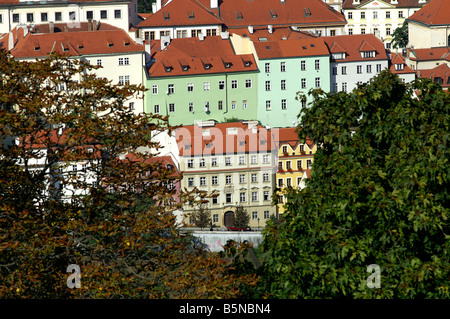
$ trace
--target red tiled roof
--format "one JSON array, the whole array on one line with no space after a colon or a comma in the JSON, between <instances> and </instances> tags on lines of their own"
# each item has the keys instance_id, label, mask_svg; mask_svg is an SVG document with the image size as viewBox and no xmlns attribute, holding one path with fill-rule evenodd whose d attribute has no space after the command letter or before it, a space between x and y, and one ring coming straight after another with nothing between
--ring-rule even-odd
<instances>
[{"instance_id":1,"label":"red tiled roof","mask_svg":"<svg viewBox=\"0 0 450 319\"><path fill-rule=\"evenodd\" d=\"M131 0L68 0L64 1L60 0L62 1L55 1L55 3L62 4L69 2L70 3L86 3L105 2L115 2L113 1L120 2L131 2ZM20 2L19 0L0 0L0 5L36 5L36 3L29 1L24 1ZM49 1L39 1L38 4L43 3Z\"/></svg>"},{"instance_id":2,"label":"red tiled roof","mask_svg":"<svg viewBox=\"0 0 450 319\"><path fill-rule=\"evenodd\" d=\"M447 90L450 86L450 67L446 64L442 64L432 69L422 70L417 71L417 73L418 77L423 78L427 78L432 80L435 82L439 83L443 88L447 88Z\"/></svg>"},{"instance_id":3,"label":"red tiled roof","mask_svg":"<svg viewBox=\"0 0 450 319\"><path fill-rule=\"evenodd\" d=\"M298 128L296 127L288 127L284 128L278 128L278 142L279 140L278 147L280 147L284 144L289 144L293 148L294 148L300 143L298 135ZM307 137L305 142L311 149L314 145L314 142Z\"/></svg>"},{"instance_id":4,"label":"red tiled roof","mask_svg":"<svg viewBox=\"0 0 450 319\"><path fill-rule=\"evenodd\" d=\"M315 38L315 36L311 34L306 32L293 30L291 27L272 27L272 32L269 32L267 26L263 27L253 27L253 33L250 33L248 27L244 28L237 28L229 29L230 34L237 34L241 36L250 38L253 42L274 41L289 39L304 39Z\"/></svg>"},{"instance_id":5,"label":"red tiled roof","mask_svg":"<svg viewBox=\"0 0 450 319\"><path fill-rule=\"evenodd\" d=\"M411 49L411 53L414 55L409 57L413 60L421 61L436 60L443 60L450 61L450 47L439 47L437 48L413 49Z\"/></svg>"},{"instance_id":6,"label":"red tiled roof","mask_svg":"<svg viewBox=\"0 0 450 319\"><path fill-rule=\"evenodd\" d=\"M107 54L144 51L144 46L139 44L135 43L127 33L121 29L110 26L112 28L106 27L107 30L71 32L43 33L35 33L29 32L23 37L24 31L21 27L17 27L10 33L14 36L15 42L15 47L9 52L16 58L32 58L48 56L50 53L54 52L70 56L78 56L94 54ZM0 47L7 48L10 34L9 33L0 38Z\"/></svg>"},{"instance_id":7,"label":"red tiled roof","mask_svg":"<svg viewBox=\"0 0 450 319\"><path fill-rule=\"evenodd\" d=\"M383 0L380 2L384 2L398 8L413 8L420 7L424 5L423 3L419 3L419 0L398 0L397 2L399 3L393 3L396 1L391 0ZM364 6L364 5L373 1L374 0L362 0L357 4L353 4L354 0L344 0L343 5L343 9L350 9Z\"/></svg>"},{"instance_id":8,"label":"red tiled roof","mask_svg":"<svg viewBox=\"0 0 450 319\"><path fill-rule=\"evenodd\" d=\"M362 61L360 60L368 61L373 60L388 59L383 43L373 34L356 34L354 35L345 35L335 36L321 37L325 42L330 49L334 46L339 46L346 54L345 61ZM360 53L366 51L376 51L375 57L371 58L362 58Z\"/></svg>"},{"instance_id":9,"label":"red tiled roof","mask_svg":"<svg viewBox=\"0 0 450 319\"><path fill-rule=\"evenodd\" d=\"M149 67L149 73L151 77L172 76L178 76L198 74L210 74L226 72L257 71L257 66L252 54L238 55L235 54L229 39L223 39L219 36L210 36L201 40L197 37L193 38L188 38L172 39L169 45L161 51L160 48L160 41L152 41L152 57L157 61ZM211 67L206 67L208 63Z\"/></svg>"},{"instance_id":10,"label":"red tiled roof","mask_svg":"<svg viewBox=\"0 0 450 319\"><path fill-rule=\"evenodd\" d=\"M448 0L431 0L431 1L414 14L407 19L417 22L422 23L429 25L450 25L450 8Z\"/></svg>"},{"instance_id":11,"label":"red tiled roof","mask_svg":"<svg viewBox=\"0 0 450 319\"><path fill-rule=\"evenodd\" d=\"M245 27L249 25L258 26L265 26L269 25L278 26L282 25L286 26L295 25L310 26L325 25L345 25L346 21L343 15L336 11L321 0L287 0L283 2L279 0L255 0L251 1L247 0L223 0L219 2L219 10L210 10L220 16L225 24L228 28ZM196 0L202 3L205 7L210 8L210 0Z\"/></svg>"},{"instance_id":12,"label":"red tiled roof","mask_svg":"<svg viewBox=\"0 0 450 319\"><path fill-rule=\"evenodd\" d=\"M406 63L404 57L401 55L396 53L392 53L391 55L390 66L389 68L392 73L397 74L408 74L412 73L415 74L416 72L409 67ZM397 70L396 65L398 64L402 64L403 68L401 70Z\"/></svg>"},{"instance_id":13,"label":"red tiled roof","mask_svg":"<svg viewBox=\"0 0 450 319\"><path fill-rule=\"evenodd\" d=\"M202 127L195 125L184 126L175 130L177 143L179 147L180 156L222 155L226 154L245 153L253 153L257 152L262 153L270 152L277 149L271 131L259 125L255 125L256 129L249 128L247 124L243 122L231 122L229 123L216 123L214 126ZM230 134L229 129L235 128L237 134ZM204 130L209 130L209 135L204 136Z\"/></svg>"},{"instance_id":14,"label":"red tiled roof","mask_svg":"<svg viewBox=\"0 0 450 319\"><path fill-rule=\"evenodd\" d=\"M154 14L149 17L138 25L139 28L146 27L175 26L218 25L222 25L223 21L214 15L196 0L173 0Z\"/></svg>"},{"instance_id":15,"label":"red tiled roof","mask_svg":"<svg viewBox=\"0 0 450 319\"><path fill-rule=\"evenodd\" d=\"M287 57L314 56L320 56L329 54L328 49L324 42L321 38L308 38L310 39L290 40L282 40L270 42L258 42L254 43L255 48L259 58L264 59Z\"/></svg>"}]
</instances>

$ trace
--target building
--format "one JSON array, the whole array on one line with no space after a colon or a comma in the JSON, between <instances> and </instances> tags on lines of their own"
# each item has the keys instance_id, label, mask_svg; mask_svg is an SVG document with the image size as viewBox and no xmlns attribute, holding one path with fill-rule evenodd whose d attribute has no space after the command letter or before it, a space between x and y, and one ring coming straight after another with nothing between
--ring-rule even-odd
<instances>
[{"instance_id":1,"label":"building","mask_svg":"<svg viewBox=\"0 0 450 319\"><path fill-rule=\"evenodd\" d=\"M392 73L397 75L402 81L404 83L409 83L415 80L416 78L416 72L409 67L406 63L405 59L402 55L394 53L392 53L391 56L389 63L389 69Z\"/></svg>"},{"instance_id":2,"label":"building","mask_svg":"<svg viewBox=\"0 0 450 319\"><path fill-rule=\"evenodd\" d=\"M345 31L347 35L358 34L374 34L381 39L387 49L391 49L392 36L395 29L402 26L404 21L410 17L430 0L344 0L342 10L346 18L348 23L345 27Z\"/></svg>"},{"instance_id":3,"label":"building","mask_svg":"<svg viewBox=\"0 0 450 319\"><path fill-rule=\"evenodd\" d=\"M342 10L342 6L343 0L321 0L323 1L333 8L335 10L338 12L341 12Z\"/></svg>"},{"instance_id":4,"label":"building","mask_svg":"<svg viewBox=\"0 0 450 319\"><path fill-rule=\"evenodd\" d=\"M406 51L406 63L414 70L421 70L432 69L437 66L444 64L450 65L450 47L438 47L436 48L426 48L418 49L408 48Z\"/></svg>"},{"instance_id":5,"label":"building","mask_svg":"<svg viewBox=\"0 0 450 319\"><path fill-rule=\"evenodd\" d=\"M99 21L81 22L77 28L69 28L67 23L50 23L31 26L18 26L0 38L0 47L8 50L15 59L23 61L31 61L41 58L46 58L52 53L57 53L68 56L73 59L80 59L102 67L93 71L99 77L106 78L118 84L142 84L144 75L145 55L144 45L138 44L123 30ZM142 92L126 102L131 109L138 113L142 113L144 109Z\"/></svg>"},{"instance_id":6,"label":"building","mask_svg":"<svg viewBox=\"0 0 450 319\"><path fill-rule=\"evenodd\" d=\"M328 47L330 54L330 73L331 91L339 91L350 92L360 84L369 82L372 77L388 67L389 60L382 42L377 37L372 34L364 34L360 35L347 35L331 37L322 37Z\"/></svg>"},{"instance_id":7,"label":"building","mask_svg":"<svg viewBox=\"0 0 450 319\"><path fill-rule=\"evenodd\" d=\"M28 25L52 23L66 23L69 28L76 27L82 22L87 22L91 20L97 20L120 28L128 32L131 27L136 25L142 20L138 17L137 6L137 0L55 0L51 1L39 0L0 0L0 34L9 32L19 25L27 24Z\"/></svg>"},{"instance_id":8,"label":"building","mask_svg":"<svg viewBox=\"0 0 450 319\"><path fill-rule=\"evenodd\" d=\"M176 137L180 152L180 169L183 175L181 189L193 190L195 187L210 194L215 190L219 196L211 198L205 206L211 211L212 223L218 227L226 227L233 226L234 214L237 206L243 206L251 216L250 227L264 226L266 221L270 216L276 214L276 209L272 204L272 196L275 184L274 175L277 160L276 143L277 137L272 130L268 130L253 121L222 123L216 123L212 122L200 122L195 125L184 126L176 130ZM184 208L185 223L189 224L189 213L193 212L195 208L188 204Z\"/></svg>"},{"instance_id":9,"label":"building","mask_svg":"<svg viewBox=\"0 0 450 319\"><path fill-rule=\"evenodd\" d=\"M145 40L160 40L162 36L169 36L170 39L192 37L198 37L199 35L208 36L214 36L219 35L222 31L223 22L220 18L215 16L197 0L174 0L167 3L162 9L158 10L148 17L137 26L139 30L139 36ZM158 0L156 5L161 8L161 0Z\"/></svg>"},{"instance_id":10,"label":"building","mask_svg":"<svg viewBox=\"0 0 450 319\"><path fill-rule=\"evenodd\" d=\"M450 87L450 67L446 64L441 64L441 65L434 67L436 68L429 69L425 69L417 71L417 76L420 78L425 78L430 79L434 82L438 83L443 89L447 91Z\"/></svg>"},{"instance_id":11,"label":"building","mask_svg":"<svg viewBox=\"0 0 450 319\"><path fill-rule=\"evenodd\" d=\"M450 9L448 1L444 0L430 0L425 6L407 19L409 38L408 48L415 49L419 49L443 47L450 47Z\"/></svg>"},{"instance_id":12,"label":"building","mask_svg":"<svg viewBox=\"0 0 450 319\"><path fill-rule=\"evenodd\" d=\"M257 85L258 69L252 54L239 55L234 53L229 37L214 36L208 37L201 37L173 39L151 41L151 61L149 65L145 85L149 90L145 96L145 112L155 114L170 115L169 121L171 125L188 124L193 124L197 121L215 120L221 122L227 119L234 118L253 120L257 119Z\"/></svg>"},{"instance_id":13,"label":"building","mask_svg":"<svg viewBox=\"0 0 450 319\"><path fill-rule=\"evenodd\" d=\"M279 139L277 151L278 151L278 163L276 175L276 186L278 190L279 201L278 206L278 212L281 216L285 211L284 207L285 201L284 191L287 187L302 189L305 187L305 180L310 176L314 155L317 149L317 145L308 138L305 143L300 143L296 127L292 127L290 128L282 128L278 129L278 133Z\"/></svg>"}]
</instances>

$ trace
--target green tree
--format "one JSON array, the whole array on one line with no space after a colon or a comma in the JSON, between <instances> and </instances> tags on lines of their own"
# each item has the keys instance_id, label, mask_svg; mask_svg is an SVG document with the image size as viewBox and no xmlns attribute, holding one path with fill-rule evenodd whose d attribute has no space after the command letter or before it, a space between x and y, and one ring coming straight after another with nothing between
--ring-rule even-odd
<instances>
[{"instance_id":1,"label":"green tree","mask_svg":"<svg viewBox=\"0 0 450 319\"><path fill-rule=\"evenodd\" d=\"M341 92L334 94L316 90L310 92L314 98L311 107L302 109L299 136L302 142L307 135L320 146L315 156L311 175L304 190L288 190L283 223L277 227L269 222L264 235L264 249L269 252L263 271L262 292L277 298L328 298L339 297L362 298L450 298L450 247L449 178L450 96L438 85L428 80L419 80L406 86L390 71L384 71L367 83L349 93ZM373 264L380 266L381 288L369 288L367 267Z\"/></svg>"},{"instance_id":2,"label":"green tree","mask_svg":"<svg viewBox=\"0 0 450 319\"><path fill-rule=\"evenodd\" d=\"M393 48L406 48L407 45L409 40L408 35L408 24L405 20L402 25L401 27L397 27L394 31L392 35L392 40Z\"/></svg>"},{"instance_id":3,"label":"green tree","mask_svg":"<svg viewBox=\"0 0 450 319\"><path fill-rule=\"evenodd\" d=\"M21 62L11 58L7 52L0 50L0 185L0 297L8 298L223 298L240 296L242 288L258 281L255 275L236 275L231 272L232 261L194 247L192 237L181 234L175 223L174 212L192 195L188 192L181 194L183 200L177 205L171 205L175 190L167 186L173 178L173 171L160 161L152 161L152 153L139 153L137 149L148 148L156 150L161 146L150 138L155 131L174 129L168 125L166 117L150 114L136 114L125 104L130 97L143 91L143 86L128 85L120 86L95 76L94 69L99 68L75 59L53 56L34 62ZM69 289L66 284L69 275L66 270L70 264L79 265L81 272L81 288ZM67 169L75 162L87 164L82 174ZM93 173L95 184L85 177ZM136 154L132 158L122 156L127 153Z\"/></svg>"},{"instance_id":4,"label":"green tree","mask_svg":"<svg viewBox=\"0 0 450 319\"><path fill-rule=\"evenodd\" d=\"M152 13L152 4L157 0L138 0L138 12L141 13Z\"/></svg>"},{"instance_id":5,"label":"green tree","mask_svg":"<svg viewBox=\"0 0 450 319\"><path fill-rule=\"evenodd\" d=\"M234 227L249 227L250 215L248 212L243 206L239 205L236 208L234 215Z\"/></svg>"},{"instance_id":6,"label":"green tree","mask_svg":"<svg viewBox=\"0 0 450 319\"><path fill-rule=\"evenodd\" d=\"M211 211L207 207L205 204L200 204L194 211L191 215L194 225L201 228L210 227L211 225Z\"/></svg>"}]
</instances>

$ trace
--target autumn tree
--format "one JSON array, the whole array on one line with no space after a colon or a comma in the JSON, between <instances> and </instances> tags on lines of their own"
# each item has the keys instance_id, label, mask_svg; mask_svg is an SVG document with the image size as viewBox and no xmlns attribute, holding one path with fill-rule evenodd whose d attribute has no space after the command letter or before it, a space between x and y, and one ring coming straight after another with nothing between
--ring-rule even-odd
<instances>
[{"instance_id":1,"label":"autumn tree","mask_svg":"<svg viewBox=\"0 0 450 319\"><path fill-rule=\"evenodd\" d=\"M140 150L158 150L161 146L152 139L152 133L165 130L170 133L173 128L168 125L167 118L152 114L136 114L126 106L126 101L144 90L142 86L114 84L107 80L95 76L96 67L79 60L53 56L34 62L20 62L11 58L6 51L0 52L0 173L0 284L0 296L8 298L223 298L240 296L243 287L255 284L257 278L253 275L237 275L232 273L232 261L196 248L189 236L181 234L175 224L174 212L190 194L181 194L183 201L173 206L174 189L167 186L173 178L173 171L158 161L150 161L154 153ZM68 289L68 265L77 265L81 271L81 284L80 288ZM82 165L81 171L72 169L74 164Z\"/></svg>"},{"instance_id":2,"label":"autumn tree","mask_svg":"<svg viewBox=\"0 0 450 319\"><path fill-rule=\"evenodd\" d=\"M199 204L194 210L191 214L190 216L192 219L193 223L196 227L205 228L211 226L211 220L212 222L211 216L211 212L205 204Z\"/></svg>"},{"instance_id":3,"label":"autumn tree","mask_svg":"<svg viewBox=\"0 0 450 319\"><path fill-rule=\"evenodd\" d=\"M330 298L339 297L362 298L450 298L450 255L449 168L450 96L438 85L428 80L419 80L407 85L389 71L383 71L368 83L361 85L352 92L326 93L320 90L310 91L313 101L311 106L302 108L299 136L302 142L308 136L319 146L314 158L311 175L303 190L288 190L283 221L278 227L269 223L264 235L264 248L268 253L263 272L263 292L277 298ZM373 267L379 267L379 289L375 285Z\"/></svg>"}]
</instances>

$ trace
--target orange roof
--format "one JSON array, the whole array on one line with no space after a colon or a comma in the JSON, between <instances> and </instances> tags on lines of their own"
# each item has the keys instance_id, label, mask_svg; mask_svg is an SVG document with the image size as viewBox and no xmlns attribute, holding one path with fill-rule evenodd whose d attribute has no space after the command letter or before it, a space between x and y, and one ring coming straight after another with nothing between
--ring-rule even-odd
<instances>
[{"instance_id":1,"label":"orange roof","mask_svg":"<svg viewBox=\"0 0 450 319\"><path fill-rule=\"evenodd\" d=\"M450 61L450 48L448 47L440 47L436 48L415 49L411 49L411 53L414 55L409 57L413 60L421 61L434 60L445 60Z\"/></svg>"},{"instance_id":2,"label":"orange roof","mask_svg":"<svg viewBox=\"0 0 450 319\"><path fill-rule=\"evenodd\" d=\"M427 78L432 80L435 82L439 83L443 88L447 88L447 90L450 86L450 67L446 64L442 64L432 69L422 70L417 71L417 73L418 77L423 78Z\"/></svg>"},{"instance_id":3,"label":"orange roof","mask_svg":"<svg viewBox=\"0 0 450 319\"><path fill-rule=\"evenodd\" d=\"M277 149L271 131L259 125L255 125L254 129L244 122L231 122L229 123L217 123L213 126L205 126L201 127L197 125L184 126L175 130L177 143L179 147L180 156L195 156L220 155L242 153L266 153Z\"/></svg>"},{"instance_id":4,"label":"orange roof","mask_svg":"<svg viewBox=\"0 0 450 319\"><path fill-rule=\"evenodd\" d=\"M279 147L284 144L288 144L293 148L294 148L300 143L298 133L298 128L296 127L287 127L283 128L278 128L278 142L279 140L278 147ZM314 143L314 142L307 137L305 143L311 148L313 147Z\"/></svg>"},{"instance_id":5,"label":"orange roof","mask_svg":"<svg viewBox=\"0 0 450 319\"><path fill-rule=\"evenodd\" d=\"M413 73L417 73L409 67L406 63L404 57L401 55L396 53L392 53L391 55L390 66L390 71L395 74L404 74ZM397 66L399 64L403 65L401 69L396 68L396 64Z\"/></svg>"},{"instance_id":6,"label":"orange roof","mask_svg":"<svg viewBox=\"0 0 450 319\"><path fill-rule=\"evenodd\" d=\"M250 38L253 42L274 41L290 39L303 39L314 38L315 36L309 33L301 31L294 30L290 27L272 27L272 32L269 32L268 27L267 26L263 27L253 27L253 33L250 32L248 27L244 28L235 28L227 30L232 34L237 34L241 36Z\"/></svg>"},{"instance_id":7,"label":"orange roof","mask_svg":"<svg viewBox=\"0 0 450 319\"><path fill-rule=\"evenodd\" d=\"M75 3L86 3L93 2L91 3L100 2L131 2L131 0L67 0L65 1L54 1L59 4L64 2ZM36 5L35 3L30 1L10 0L0 0L0 5L25 5L23 6L30 5ZM48 1L44 1L42 0L37 3L41 2L44 3L48 3Z\"/></svg>"},{"instance_id":8,"label":"orange roof","mask_svg":"<svg viewBox=\"0 0 450 319\"><path fill-rule=\"evenodd\" d=\"M335 36L321 37L325 42L330 49L331 53L336 53L339 51L333 52L331 50L331 48L335 48L340 47L339 53L343 52L347 53L346 54L344 61L368 61L373 60L388 59L383 43L373 34L357 34L353 35L345 35ZM365 51L376 51L375 57L367 58L362 58L361 53Z\"/></svg>"},{"instance_id":9,"label":"orange roof","mask_svg":"<svg viewBox=\"0 0 450 319\"><path fill-rule=\"evenodd\" d=\"M135 43L127 33L121 29L111 27L106 30L70 32L44 33L35 33L29 32L24 36L24 29L20 27L16 27L12 32L15 44L13 49L9 52L16 58L34 58L47 56L51 53L58 53L70 56L80 56L94 54L108 54L144 51L144 46L139 44ZM10 34L9 33L0 38L0 47L7 48ZM34 29L39 28L37 25Z\"/></svg>"},{"instance_id":10,"label":"orange roof","mask_svg":"<svg viewBox=\"0 0 450 319\"><path fill-rule=\"evenodd\" d=\"M316 56L329 55L328 49L324 42L321 38L308 38L310 39L288 40L283 40L268 42L255 42L254 45L259 58L264 59L287 57Z\"/></svg>"},{"instance_id":11,"label":"orange roof","mask_svg":"<svg viewBox=\"0 0 450 319\"><path fill-rule=\"evenodd\" d=\"M235 54L229 39L223 39L219 36L210 36L201 40L197 37L193 38L188 38L172 39L170 43L165 49L161 50L159 45L160 41L151 41L152 49L153 53L156 48L156 53L152 54L152 57L156 62L151 65L149 69L149 73L151 77L191 75L198 74L210 74L226 72L257 71L257 66L252 54L238 55Z\"/></svg>"},{"instance_id":12,"label":"orange roof","mask_svg":"<svg viewBox=\"0 0 450 319\"><path fill-rule=\"evenodd\" d=\"M448 0L431 0L431 1L414 14L407 19L410 20L421 23L429 25L450 25L450 8Z\"/></svg>"},{"instance_id":13,"label":"orange roof","mask_svg":"<svg viewBox=\"0 0 450 319\"><path fill-rule=\"evenodd\" d=\"M382 0L382 2L388 3L393 6L399 8L411 8L420 7L424 4L418 2L420 1L418 0L397 0L397 4L394 0ZM360 3L355 4L354 5L353 0L344 0L343 4L343 8L345 9L349 9L361 7L370 2L374 0L361 0Z\"/></svg>"},{"instance_id":14,"label":"orange roof","mask_svg":"<svg viewBox=\"0 0 450 319\"><path fill-rule=\"evenodd\" d=\"M139 28L146 27L175 26L218 25L222 25L223 21L215 16L196 0L173 0L164 6L154 14L148 17L138 25Z\"/></svg>"},{"instance_id":15,"label":"orange roof","mask_svg":"<svg viewBox=\"0 0 450 319\"><path fill-rule=\"evenodd\" d=\"M214 13L222 18L223 21L228 28L245 27L249 25L258 26L265 26L269 25L278 26L302 25L303 26L314 25L346 25L345 17L340 13L336 11L321 0L287 0L283 1L277 0L255 0L251 1L247 0L223 0L219 2L219 10L209 9ZM198 0L196 1L202 3L205 7L210 8L210 0Z\"/></svg>"}]
</instances>

